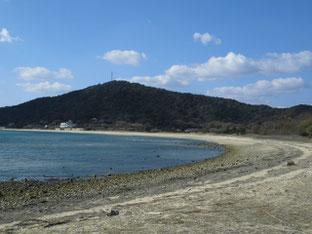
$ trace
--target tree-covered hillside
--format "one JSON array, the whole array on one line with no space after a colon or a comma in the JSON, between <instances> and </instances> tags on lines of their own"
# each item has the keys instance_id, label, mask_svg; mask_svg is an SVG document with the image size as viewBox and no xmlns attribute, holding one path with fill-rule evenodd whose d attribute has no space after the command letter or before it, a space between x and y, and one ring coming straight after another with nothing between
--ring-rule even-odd
<instances>
[{"instance_id":1,"label":"tree-covered hillside","mask_svg":"<svg viewBox=\"0 0 312 234\"><path fill-rule=\"evenodd\" d=\"M190 128L199 128L204 130L225 128L237 130L239 128L253 128L257 125L261 126L265 123L297 123L301 120L312 116L312 106L303 105L290 108L281 109L273 108L263 105L248 105L234 100L182 93L172 92L166 90L143 86L143 85L130 83L123 81L114 81L103 84L92 86L85 89L54 97L39 98L16 106L0 108L0 126L7 126L20 128L25 127L38 127L46 125L53 127L57 126L61 122L66 121L70 119L80 127L96 129L114 129L133 128L136 130L142 130L149 131L153 129L173 131L184 130Z\"/></svg>"}]
</instances>

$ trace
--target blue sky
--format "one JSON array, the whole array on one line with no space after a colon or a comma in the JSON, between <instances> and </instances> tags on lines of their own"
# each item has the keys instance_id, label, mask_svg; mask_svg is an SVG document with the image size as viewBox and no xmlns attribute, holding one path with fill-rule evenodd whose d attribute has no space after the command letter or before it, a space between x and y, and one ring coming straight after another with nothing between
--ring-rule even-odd
<instances>
[{"instance_id":1,"label":"blue sky","mask_svg":"<svg viewBox=\"0 0 312 234\"><path fill-rule=\"evenodd\" d=\"M312 1L263 0L259 1L239 0L234 1L184 0L157 1L147 0L142 1L60 0L0 0L0 107L14 105L42 96L54 96L108 81L112 71L115 78L176 91L230 98L253 104L266 104L278 107L285 107L300 104L312 104L312 13Z\"/></svg>"}]
</instances>

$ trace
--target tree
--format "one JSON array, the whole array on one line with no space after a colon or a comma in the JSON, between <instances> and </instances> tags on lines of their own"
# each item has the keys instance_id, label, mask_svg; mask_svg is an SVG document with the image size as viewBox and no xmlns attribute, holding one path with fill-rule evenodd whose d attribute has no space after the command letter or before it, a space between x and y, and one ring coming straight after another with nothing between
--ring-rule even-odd
<instances>
[{"instance_id":1,"label":"tree","mask_svg":"<svg viewBox=\"0 0 312 234\"><path fill-rule=\"evenodd\" d=\"M312 137L312 118L305 120L301 121L301 122L298 126L299 134L303 136L307 136Z\"/></svg>"}]
</instances>

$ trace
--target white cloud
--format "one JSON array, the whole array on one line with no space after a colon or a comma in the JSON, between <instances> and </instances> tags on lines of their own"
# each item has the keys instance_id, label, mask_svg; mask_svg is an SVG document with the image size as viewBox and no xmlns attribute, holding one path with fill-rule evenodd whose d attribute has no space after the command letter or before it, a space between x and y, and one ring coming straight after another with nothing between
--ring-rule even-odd
<instances>
[{"instance_id":1,"label":"white cloud","mask_svg":"<svg viewBox=\"0 0 312 234\"><path fill-rule=\"evenodd\" d=\"M140 53L136 51L132 50L123 50L125 51L117 50L112 50L105 53L104 56L100 57L98 57L102 59L110 62L114 64L118 64L120 65L125 64L137 66L142 60L146 60L148 58L147 57L144 53Z\"/></svg>"},{"instance_id":2,"label":"white cloud","mask_svg":"<svg viewBox=\"0 0 312 234\"><path fill-rule=\"evenodd\" d=\"M195 41L200 41L203 45L207 45L209 42L213 42L217 45L221 44L221 39L218 38L208 33L203 33L203 34L196 32L193 35L194 42Z\"/></svg>"},{"instance_id":3,"label":"white cloud","mask_svg":"<svg viewBox=\"0 0 312 234\"><path fill-rule=\"evenodd\" d=\"M38 92L47 93L52 92L56 93L64 91L67 91L71 89L70 85L57 82L49 82L49 80L67 78L72 79L73 77L72 73L69 69L61 68L57 71L51 71L44 67L18 67L14 70L19 73L19 78L26 81L41 81L36 83L31 82L23 83L18 83L17 86L22 87L27 92Z\"/></svg>"},{"instance_id":4,"label":"white cloud","mask_svg":"<svg viewBox=\"0 0 312 234\"><path fill-rule=\"evenodd\" d=\"M147 85L163 87L167 87L173 84L188 85L192 80L202 81L206 81L224 78L228 78L241 77L249 75L272 75L288 73L293 73L312 68L312 51L301 51L303 52L295 53L269 54L265 57L260 59L249 58L241 54L236 54L232 52L228 53L225 57L210 57L207 62L201 64L191 65L173 65L161 75L153 76L136 76L129 79L123 79L135 82L139 82Z\"/></svg>"},{"instance_id":5,"label":"white cloud","mask_svg":"<svg viewBox=\"0 0 312 234\"><path fill-rule=\"evenodd\" d=\"M261 73L265 74L269 74L292 73L297 72L306 67L311 68L312 66L312 52L310 51L302 51L298 53L280 53L282 54L275 53L271 53L267 54L268 58L266 58L258 60L252 60L251 63L253 63L255 67L259 69Z\"/></svg>"},{"instance_id":6,"label":"white cloud","mask_svg":"<svg viewBox=\"0 0 312 234\"><path fill-rule=\"evenodd\" d=\"M144 84L149 86L166 87L170 87L185 86L189 85L189 82L184 80L174 79L170 79L172 78L168 75L160 75L156 76L138 76L132 77L129 81L133 82L138 83ZM117 80L126 80L120 78Z\"/></svg>"},{"instance_id":7,"label":"white cloud","mask_svg":"<svg viewBox=\"0 0 312 234\"><path fill-rule=\"evenodd\" d=\"M135 76L131 78L131 80L132 82L141 83L148 85L162 86L166 86L170 78L168 76L164 75L161 75L157 76Z\"/></svg>"},{"instance_id":8,"label":"white cloud","mask_svg":"<svg viewBox=\"0 0 312 234\"><path fill-rule=\"evenodd\" d=\"M8 42L10 43L14 41L15 40L20 40L19 37L11 37L7 29L6 28L2 28L2 31L0 31L0 42Z\"/></svg>"},{"instance_id":9,"label":"white cloud","mask_svg":"<svg viewBox=\"0 0 312 234\"><path fill-rule=\"evenodd\" d=\"M66 84L64 84L57 82L51 83L47 81L43 82L37 83L29 83L31 82L24 83L20 83L16 85L23 88L28 92L45 92L43 93L50 92L56 92L69 91L71 88L71 86Z\"/></svg>"},{"instance_id":10,"label":"white cloud","mask_svg":"<svg viewBox=\"0 0 312 234\"><path fill-rule=\"evenodd\" d=\"M45 80L52 79L73 78L72 72L68 69L64 68L60 68L59 71L55 72L51 71L48 69L44 67L18 67L14 70L19 73L19 77L24 80L30 81L31 80Z\"/></svg>"},{"instance_id":11,"label":"white cloud","mask_svg":"<svg viewBox=\"0 0 312 234\"><path fill-rule=\"evenodd\" d=\"M240 87L239 86L219 87L215 88L211 91L206 92L208 95L217 96L236 99L244 101L255 101L259 100L260 102L264 99L268 97L276 97L281 95L286 94L296 93L300 91L306 86L304 81L301 77L295 78L297 77L292 77L288 78L281 78L275 79L271 81L265 80L260 80L255 83L248 84L244 86Z\"/></svg>"}]
</instances>

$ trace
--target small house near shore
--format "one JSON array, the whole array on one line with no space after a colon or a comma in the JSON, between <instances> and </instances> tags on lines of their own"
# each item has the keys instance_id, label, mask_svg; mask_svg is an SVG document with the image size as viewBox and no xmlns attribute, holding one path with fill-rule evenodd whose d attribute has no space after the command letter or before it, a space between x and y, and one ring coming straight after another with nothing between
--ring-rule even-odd
<instances>
[{"instance_id":1,"label":"small house near shore","mask_svg":"<svg viewBox=\"0 0 312 234\"><path fill-rule=\"evenodd\" d=\"M69 129L71 129L75 127L75 126L71 120L66 121L68 122L62 122L60 125L60 130Z\"/></svg>"}]
</instances>

